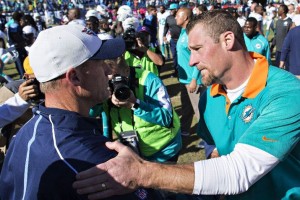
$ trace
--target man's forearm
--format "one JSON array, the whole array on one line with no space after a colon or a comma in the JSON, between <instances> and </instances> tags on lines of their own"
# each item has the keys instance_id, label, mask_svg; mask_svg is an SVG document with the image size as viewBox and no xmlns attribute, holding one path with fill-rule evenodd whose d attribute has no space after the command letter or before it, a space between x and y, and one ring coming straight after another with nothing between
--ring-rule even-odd
<instances>
[{"instance_id":1,"label":"man's forearm","mask_svg":"<svg viewBox=\"0 0 300 200\"><path fill-rule=\"evenodd\" d=\"M148 49L146 53L151 60L152 60L155 65L161 66L165 63L162 62L164 62L162 56L156 53L149 50Z\"/></svg>"},{"instance_id":2,"label":"man's forearm","mask_svg":"<svg viewBox=\"0 0 300 200\"><path fill-rule=\"evenodd\" d=\"M168 31L169 27L167 23L166 22L164 29L163 36L165 37Z\"/></svg>"},{"instance_id":3,"label":"man's forearm","mask_svg":"<svg viewBox=\"0 0 300 200\"><path fill-rule=\"evenodd\" d=\"M177 192L181 193L192 194L194 186L194 168L193 164L185 165L170 165L148 162L146 160L141 171L141 175L138 181L139 185L143 187L150 188L157 188L165 190Z\"/></svg>"}]
</instances>

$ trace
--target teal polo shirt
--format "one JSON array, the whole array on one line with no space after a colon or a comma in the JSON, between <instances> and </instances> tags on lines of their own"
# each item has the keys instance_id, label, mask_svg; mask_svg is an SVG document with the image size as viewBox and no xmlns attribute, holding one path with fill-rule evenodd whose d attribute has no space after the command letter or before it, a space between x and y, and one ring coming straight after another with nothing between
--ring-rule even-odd
<instances>
[{"instance_id":1,"label":"teal polo shirt","mask_svg":"<svg viewBox=\"0 0 300 200\"><path fill-rule=\"evenodd\" d=\"M290 73L273 66L269 66L267 60L259 54L255 53L250 53L253 58L256 62L248 83L243 94L233 102L230 101L221 85L217 84L213 84L201 98L199 106L200 112L200 119L198 127L198 134L209 143L216 145L220 155L226 155L232 152L237 143L241 143L250 145L265 151L282 161L266 175L249 188L247 192L237 195L231 196L227 196L226 199L247 200L272 200L285 198L288 196L295 196L300 195L300 144L299 140L300 134L300 80Z\"/></svg>"},{"instance_id":2,"label":"teal polo shirt","mask_svg":"<svg viewBox=\"0 0 300 200\"><path fill-rule=\"evenodd\" d=\"M269 43L265 37L258 33L252 38L250 39L244 32L244 38L247 49L250 52L255 52L260 54L266 57L269 63L273 63L271 61L271 53L269 45Z\"/></svg>"},{"instance_id":3,"label":"teal polo shirt","mask_svg":"<svg viewBox=\"0 0 300 200\"><path fill-rule=\"evenodd\" d=\"M198 67L192 67L189 65L190 55L191 53L188 47L188 36L186 32L186 29L182 28L181 31L176 47L177 51L177 57L179 66L178 69L178 74L179 82L185 84L189 84L193 78L194 79L197 80L197 85L201 84L201 76L200 71L196 68Z\"/></svg>"}]
</instances>

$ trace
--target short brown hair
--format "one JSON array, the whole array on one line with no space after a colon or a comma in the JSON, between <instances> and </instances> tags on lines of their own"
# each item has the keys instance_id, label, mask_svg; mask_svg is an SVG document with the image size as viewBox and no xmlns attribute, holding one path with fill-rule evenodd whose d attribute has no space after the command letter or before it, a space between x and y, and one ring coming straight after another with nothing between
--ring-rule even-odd
<instances>
[{"instance_id":1,"label":"short brown hair","mask_svg":"<svg viewBox=\"0 0 300 200\"><path fill-rule=\"evenodd\" d=\"M245 44L243 35L243 31L241 27L237 21L229 12L222 10L211 10L213 11L208 11L196 17L188 23L186 30L188 34L196 25L200 23L202 24L209 35L215 42L215 43L219 43L219 38L221 34L227 31L229 31L233 32L235 37L239 43L243 46L244 49L246 49L246 45Z\"/></svg>"}]
</instances>

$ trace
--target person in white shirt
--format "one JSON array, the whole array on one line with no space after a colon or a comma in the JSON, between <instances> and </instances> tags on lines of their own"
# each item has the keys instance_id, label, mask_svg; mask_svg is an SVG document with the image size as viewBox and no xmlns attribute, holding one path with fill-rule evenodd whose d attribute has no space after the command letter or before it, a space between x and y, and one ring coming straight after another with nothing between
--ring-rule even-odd
<instances>
[{"instance_id":1,"label":"person in white shirt","mask_svg":"<svg viewBox=\"0 0 300 200\"><path fill-rule=\"evenodd\" d=\"M246 17L243 15L242 11L242 7L239 7L237 10L237 16L238 14L237 20L241 27L243 27L246 21Z\"/></svg>"},{"instance_id":2,"label":"person in white shirt","mask_svg":"<svg viewBox=\"0 0 300 200\"><path fill-rule=\"evenodd\" d=\"M160 8L159 12L157 13L158 25L159 23L158 30L158 38L161 52L164 57L170 58L169 47L167 43L165 42L163 38L164 30L166 19L170 14L168 10L167 12L166 9L164 5L161 5ZM167 56L165 53L165 47L167 50Z\"/></svg>"},{"instance_id":3,"label":"person in white shirt","mask_svg":"<svg viewBox=\"0 0 300 200\"><path fill-rule=\"evenodd\" d=\"M291 28L293 28L300 25L300 6L298 6L295 12L295 14L292 20L293 23Z\"/></svg>"},{"instance_id":4,"label":"person in white shirt","mask_svg":"<svg viewBox=\"0 0 300 200\"><path fill-rule=\"evenodd\" d=\"M254 17L257 21L258 23L257 30L261 35L265 35L263 33L263 9L262 5L259 4L258 6L256 3L256 6L254 8L254 12L251 12L249 16L247 17ZM255 3L251 6L252 8L254 4L255 5Z\"/></svg>"},{"instance_id":5,"label":"person in white shirt","mask_svg":"<svg viewBox=\"0 0 300 200\"><path fill-rule=\"evenodd\" d=\"M267 15L265 20L266 30L265 38L268 39L269 33L270 33L270 29L273 25L274 27L274 20L275 14L274 16L274 11L276 11L276 9L273 5L273 3L269 3L267 7L266 5L266 15Z\"/></svg>"},{"instance_id":6,"label":"person in white shirt","mask_svg":"<svg viewBox=\"0 0 300 200\"><path fill-rule=\"evenodd\" d=\"M25 113L25 111L29 108L30 104L28 102L30 99L35 97L38 95L37 90L37 86L33 84L33 79L30 79L25 81L20 85L19 90L15 95L8 99L0 105L0 114L1 112L0 119L0 128L1 128L10 123ZM6 88L1 88L0 92L1 91Z\"/></svg>"},{"instance_id":7,"label":"person in white shirt","mask_svg":"<svg viewBox=\"0 0 300 200\"><path fill-rule=\"evenodd\" d=\"M294 17L296 13L295 12L295 8L294 4L289 4L288 7L288 12L287 16L293 20Z\"/></svg>"}]
</instances>

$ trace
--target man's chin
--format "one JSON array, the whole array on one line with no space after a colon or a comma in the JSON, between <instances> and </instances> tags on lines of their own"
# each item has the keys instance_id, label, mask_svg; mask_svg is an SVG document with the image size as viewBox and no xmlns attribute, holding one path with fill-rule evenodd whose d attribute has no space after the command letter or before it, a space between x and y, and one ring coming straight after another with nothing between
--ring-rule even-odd
<instances>
[{"instance_id":1,"label":"man's chin","mask_svg":"<svg viewBox=\"0 0 300 200\"><path fill-rule=\"evenodd\" d=\"M203 85L207 87L215 83L214 82L214 81L210 79L211 80L208 80L202 77L202 79L201 80Z\"/></svg>"}]
</instances>

